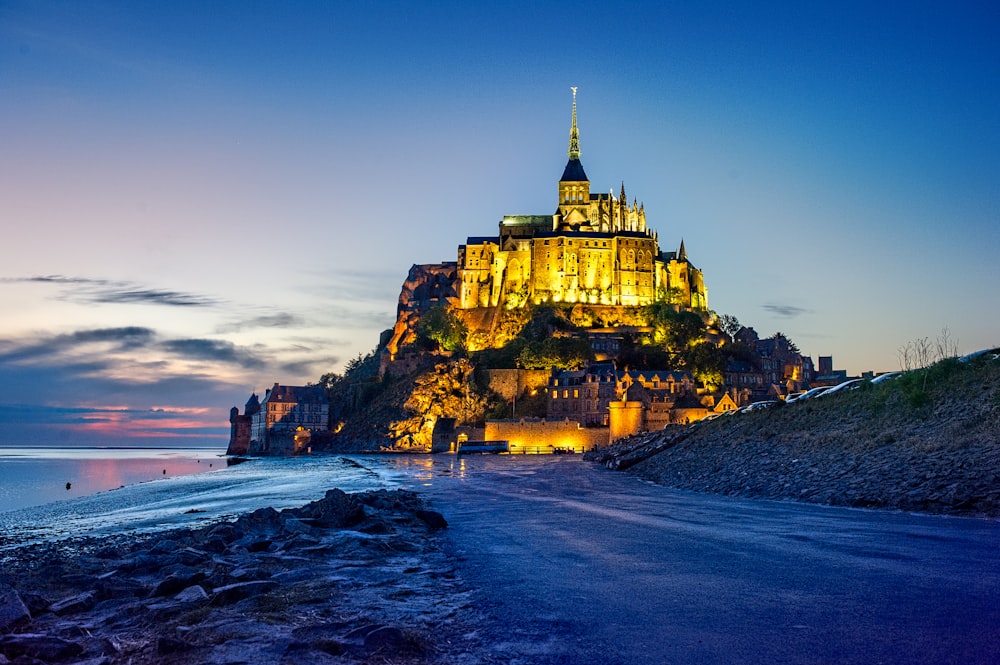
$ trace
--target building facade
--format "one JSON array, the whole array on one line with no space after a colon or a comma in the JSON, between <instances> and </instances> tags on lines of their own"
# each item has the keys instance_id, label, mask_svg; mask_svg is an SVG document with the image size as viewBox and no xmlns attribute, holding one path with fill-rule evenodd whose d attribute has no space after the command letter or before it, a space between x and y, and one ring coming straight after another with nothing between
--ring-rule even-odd
<instances>
[{"instance_id":1,"label":"building facade","mask_svg":"<svg viewBox=\"0 0 1000 665\"><path fill-rule=\"evenodd\" d=\"M521 307L528 303L561 302L602 305L638 306L663 301L701 311L708 309L707 294L702 273L689 262L683 240L676 251L661 252L657 234L648 228L644 206L633 200L629 203L623 183L620 192L594 193L581 161L574 88L569 150L569 159L558 184L558 210L553 215L513 215L502 218L497 236L471 237L458 249L458 306L463 309L494 307Z\"/></svg>"},{"instance_id":2,"label":"building facade","mask_svg":"<svg viewBox=\"0 0 1000 665\"><path fill-rule=\"evenodd\" d=\"M661 251L658 234L648 226L644 206L626 195L623 183L618 194L591 192L591 184L580 159L580 145L574 87L568 161L557 184L557 201L555 214L503 216L496 235L469 237L457 250L457 261L413 266L401 291L395 327L387 344L387 362L394 360L401 347L415 339L414 326L424 311L437 304L461 309L469 327L489 329L499 308L513 309L546 302L602 306L644 306L659 301L698 311L708 311L708 296L702 272L689 261L683 240L679 240L676 250Z\"/></svg>"},{"instance_id":3,"label":"building facade","mask_svg":"<svg viewBox=\"0 0 1000 665\"><path fill-rule=\"evenodd\" d=\"M251 416L248 453L252 455L271 455L294 454L307 451L312 434L329 432L329 402L320 386L282 386L276 383L268 389L256 412Z\"/></svg>"}]
</instances>

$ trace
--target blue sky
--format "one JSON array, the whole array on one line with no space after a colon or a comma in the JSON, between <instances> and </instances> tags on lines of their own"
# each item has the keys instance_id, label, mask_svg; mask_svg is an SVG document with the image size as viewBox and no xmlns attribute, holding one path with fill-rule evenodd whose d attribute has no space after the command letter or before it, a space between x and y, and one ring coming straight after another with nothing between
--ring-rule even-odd
<instances>
[{"instance_id":1,"label":"blue sky","mask_svg":"<svg viewBox=\"0 0 1000 665\"><path fill-rule=\"evenodd\" d=\"M1000 314L995 306L1000 277L1000 12L995 3L520 3L0 2L0 351L0 444L146 442L188 444L224 440L228 407L274 383L304 383L375 347L380 331L392 325L399 289L411 264L452 260L465 236L492 234L503 214L551 214L567 148L571 86L577 86L582 159L595 191L619 190L642 202L665 250L684 240L691 260L705 273L712 310L735 315L764 336L783 331L811 356L828 355L849 372L897 369L900 345L947 330L962 352L1000 343Z\"/></svg>"}]
</instances>

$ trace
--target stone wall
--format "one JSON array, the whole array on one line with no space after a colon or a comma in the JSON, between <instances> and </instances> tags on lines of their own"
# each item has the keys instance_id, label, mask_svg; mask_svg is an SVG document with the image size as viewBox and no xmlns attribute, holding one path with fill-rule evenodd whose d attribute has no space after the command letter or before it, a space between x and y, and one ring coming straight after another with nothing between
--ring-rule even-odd
<instances>
[{"instance_id":1,"label":"stone wall","mask_svg":"<svg viewBox=\"0 0 1000 665\"><path fill-rule=\"evenodd\" d=\"M517 420L497 420L487 421L485 430L484 441L509 441L511 454L550 454L556 452L570 452L579 453L607 445L609 430L605 428L583 428L577 422L568 420L556 421L548 421L544 419L523 419Z\"/></svg>"}]
</instances>

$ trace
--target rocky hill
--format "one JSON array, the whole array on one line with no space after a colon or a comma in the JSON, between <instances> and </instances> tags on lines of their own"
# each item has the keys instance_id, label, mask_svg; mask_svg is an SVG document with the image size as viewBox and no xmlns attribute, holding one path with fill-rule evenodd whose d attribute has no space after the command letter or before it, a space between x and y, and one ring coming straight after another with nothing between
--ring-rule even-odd
<instances>
[{"instance_id":1,"label":"rocky hill","mask_svg":"<svg viewBox=\"0 0 1000 665\"><path fill-rule=\"evenodd\" d=\"M669 487L737 496L793 500L823 504L1000 517L1000 359L982 359L964 364L952 359L875 386L867 382L859 389L809 401L720 418L685 429L669 430L627 440L599 452L592 457L613 467L628 467L631 472Z\"/></svg>"}]
</instances>

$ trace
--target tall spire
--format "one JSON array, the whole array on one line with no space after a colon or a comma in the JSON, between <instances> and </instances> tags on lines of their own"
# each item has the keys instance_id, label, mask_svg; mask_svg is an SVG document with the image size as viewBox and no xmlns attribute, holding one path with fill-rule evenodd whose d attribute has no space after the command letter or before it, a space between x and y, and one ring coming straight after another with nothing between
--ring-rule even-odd
<instances>
[{"instance_id":1,"label":"tall spire","mask_svg":"<svg viewBox=\"0 0 1000 665\"><path fill-rule=\"evenodd\" d=\"M577 124L576 97L577 86L570 87L573 93L572 116L572 120L568 155L571 160L579 160L580 156L579 135Z\"/></svg>"}]
</instances>

